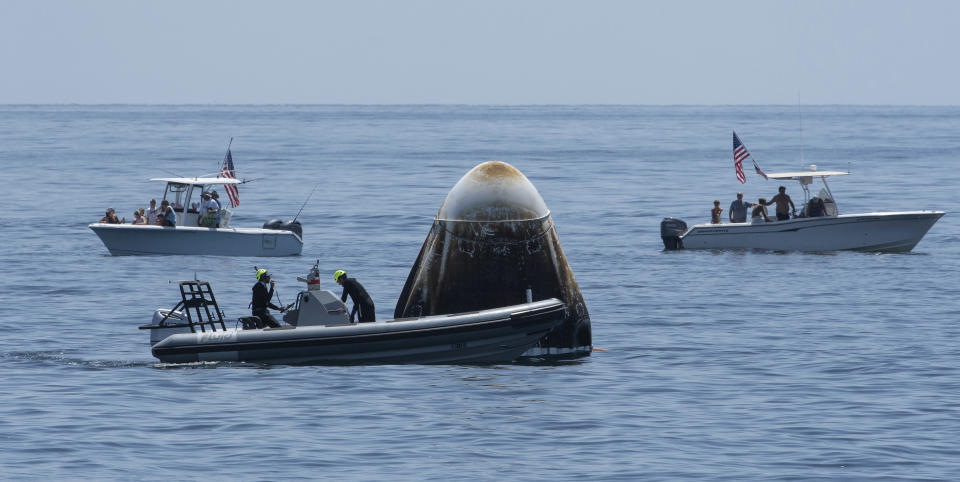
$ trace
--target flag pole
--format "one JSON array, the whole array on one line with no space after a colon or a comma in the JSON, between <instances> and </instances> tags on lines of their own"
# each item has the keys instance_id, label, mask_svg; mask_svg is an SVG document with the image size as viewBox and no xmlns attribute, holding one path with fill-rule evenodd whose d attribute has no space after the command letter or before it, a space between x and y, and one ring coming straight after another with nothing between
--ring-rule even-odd
<instances>
[{"instance_id":1,"label":"flag pole","mask_svg":"<svg viewBox=\"0 0 960 482\"><path fill-rule=\"evenodd\" d=\"M220 169L221 171L226 162L227 156L227 155L230 151L232 145L233 137L231 137L228 144L228 148L223 160L221 163Z\"/></svg>"}]
</instances>

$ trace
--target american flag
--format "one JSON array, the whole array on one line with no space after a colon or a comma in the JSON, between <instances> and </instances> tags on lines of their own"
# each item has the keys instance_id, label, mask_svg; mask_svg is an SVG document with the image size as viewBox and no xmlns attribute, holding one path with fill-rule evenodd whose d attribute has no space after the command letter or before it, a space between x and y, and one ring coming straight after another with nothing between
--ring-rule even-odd
<instances>
[{"instance_id":1,"label":"american flag","mask_svg":"<svg viewBox=\"0 0 960 482\"><path fill-rule=\"evenodd\" d=\"M746 179L741 162L751 156L737 135L734 130L733 135L733 155L735 162L736 177L741 183L745 183Z\"/></svg>"},{"instance_id":2,"label":"american flag","mask_svg":"<svg viewBox=\"0 0 960 482\"><path fill-rule=\"evenodd\" d=\"M232 156L230 148L228 148L219 177L224 178L236 179L234 165L232 160ZM232 208L239 206L239 198L237 184L225 184L224 188L229 198Z\"/></svg>"},{"instance_id":3,"label":"american flag","mask_svg":"<svg viewBox=\"0 0 960 482\"><path fill-rule=\"evenodd\" d=\"M765 179L767 179L767 176L762 170L755 159L753 159L752 158L756 173L763 177Z\"/></svg>"}]
</instances>

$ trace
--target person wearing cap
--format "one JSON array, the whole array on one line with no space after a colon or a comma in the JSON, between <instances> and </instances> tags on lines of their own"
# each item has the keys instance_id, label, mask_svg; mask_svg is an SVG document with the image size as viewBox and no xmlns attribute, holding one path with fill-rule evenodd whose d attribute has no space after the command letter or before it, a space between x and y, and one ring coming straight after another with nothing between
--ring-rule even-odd
<instances>
[{"instance_id":1,"label":"person wearing cap","mask_svg":"<svg viewBox=\"0 0 960 482\"><path fill-rule=\"evenodd\" d=\"M354 305L349 320L352 324L357 314L359 316L358 322L375 322L375 310L374 303L365 289L356 279L347 277L347 273L343 270L337 270L335 273L335 281L344 288L341 298L341 302L346 302L347 296L349 295Z\"/></svg>"},{"instance_id":2,"label":"person wearing cap","mask_svg":"<svg viewBox=\"0 0 960 482\"><path fill-rule=\"evenodd\" d=\"M805 213L807 217L819 217L826 216L826 210L825 203L821 197L817 196L813 196L809 201L806 207Z\"/></svg>"},{"instance_id":3,"label":"person wearing cap","mask_svg":"<svg viewBox=\"0 0 960 482\"><path fill-rule=\"evenodd\" d=\"M252 315L257 317L262 321L264 325L272 328L276 328L281 326L279 322L269 313L268 308L284 312L284 308L273 304L272 299L274 295L274 282L271 278L267 269L258 269L256 273L257 282L252 288Z\"/></svg>"},{"instance_id":4,"label":"person wearing cap","mask_svg":"<svg viewBox=\"0 0 960 482\"><path fill-rule=\"evenodd\" d=\"M222 205L219 200L219 196L216 190L212 190L211 195L212 201L216 203L216 227L220 227L221 217L220 209L222 209Z\"/></svg>"},{"instance_id":5,"label":"person wearing cap","mask_svg":"<svg viewBox=\"0 0 960 482\"><path fill-rule=\"evenodd\" d=\"M736 200L731 203L728 213L728 217L731 223L745 223L746 221L748 208L755 205L753 203L745 202L743 200L743 192L738 192L736 196Z\"/></svg>"},{"instance_id":6,"label":"person wearing cap","mask_svg":"<svg viewBox=\"0 0 960 482\"><path fill-rule=\"evenodd\" d=\"M198 225L204 227L216 227L216 213L219 208L217 202L213 200L209 192L203 192L202 195L201 210L202 214L198 220Z\"/></svg>"},{"instance_id":7,"label":"person wearing cap","mask_svg":"<svg viewBox=\"0 0 960 482\"><path fill-rule=\"evenodd\" d=\"M100 223L115 224L121 224L125 223L125 218L122 220L118 218L113 208L108 208L105 213L105 216L99 221Z\"/></svg>"}]
</instances>

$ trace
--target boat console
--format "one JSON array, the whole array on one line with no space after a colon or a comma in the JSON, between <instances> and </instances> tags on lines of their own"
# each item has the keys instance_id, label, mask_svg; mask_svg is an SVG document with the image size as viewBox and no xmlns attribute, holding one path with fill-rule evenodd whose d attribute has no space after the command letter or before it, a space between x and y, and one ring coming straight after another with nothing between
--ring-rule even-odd
<instances>
[{"instance_id":1,"label":"boat console","mask_svg":"<svg viewBox=\"0 0 960 482\"><path fill-rule=\"evenodd\" d=\"M306 278L298 277L298 281L307 283L307 289L299 293L296 301L283 317L283 321L294 326L337 326L350 324L347 307L343 301L333 293L321 288L319 272L319 259L309 272Z\"/></svg>"}]
</instances>

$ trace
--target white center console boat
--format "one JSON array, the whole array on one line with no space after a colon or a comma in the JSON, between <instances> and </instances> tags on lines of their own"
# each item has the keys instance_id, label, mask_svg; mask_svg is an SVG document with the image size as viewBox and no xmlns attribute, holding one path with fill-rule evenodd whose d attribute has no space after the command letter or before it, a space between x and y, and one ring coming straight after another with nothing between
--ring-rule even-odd
<instances>
[{"instance_id":1,"label":"white center console boat","mask_svg":"<svg viewBox=\"0 0 960 482\"><path fill-rule=\"evenodd\" d=\"M799 181L804 193L804 208L800 215L790 219L768 222L758 217L743 223L697 224L688 228L684 221L668 217L661 222L661 237L667 250L682 249L755 249L785 251L822 251L851 250L885 252L910 252L945 211L927 211L875 212L851 214L841 214L827 182L828 177L850 174L842 171L817 171L815 165L811 165L809 171L766 174L768 179ZM814 179L820 179L824 186L817 195L811 198L809 188ZM809 209L811 200L823 200L821 213L815 213ZM823 214L815 217L811 214Z\"/></svg>"},{"instance_id":2,"label":"white center console boat","mask_svg":"<svg viewBox=\"0 0 960 482\"><path fill-rule=\"evenodd\" d=\"M230 178L156 178L150 180L166 183L163 199L167 201L176 214L176 226L95 223L88 225L98 236L112 255L208 255L231 256L261 256L268 257L300 255L303 245L301 224L297 221L283 222L276 220L267 221L262 228L238 228L230 225L232 211L223 207L218 213L219 222L205 227L199 225L202 217L201 194L209 193L217 187L224 188L237 185L240 181Z\"/></svg>"}]
</instances>

